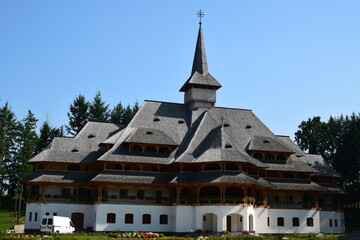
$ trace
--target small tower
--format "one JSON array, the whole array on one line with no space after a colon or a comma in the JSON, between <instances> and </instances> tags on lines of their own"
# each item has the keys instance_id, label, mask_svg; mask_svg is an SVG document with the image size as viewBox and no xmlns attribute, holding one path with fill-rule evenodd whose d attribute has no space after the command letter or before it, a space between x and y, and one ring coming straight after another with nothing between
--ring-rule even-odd
<instances>
[{"instance_id":1,"label":"small tower","mask_svg":"<svg viewBox=\"0 0 360 240\"><path fill-rule=\"evenodd\" d=\"M192 72L190 77L180 89L181 92L185 92L184 97L184 103L189 105L191 109L192 108L212 108L216 101L216 90L222 87L221 85L208 71L207 61L201 25L202 25L201 19L204 15L201 10L197 13L200 19L199 25L199 29L196 46L192 69Z\"/></svg>"}]
</instances>

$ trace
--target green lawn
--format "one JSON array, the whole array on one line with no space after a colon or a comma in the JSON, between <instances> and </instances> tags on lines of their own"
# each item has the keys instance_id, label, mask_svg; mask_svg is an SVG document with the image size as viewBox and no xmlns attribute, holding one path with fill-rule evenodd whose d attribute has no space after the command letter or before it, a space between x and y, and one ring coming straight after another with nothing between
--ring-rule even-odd
<instances>
[{"instance_id":1,"label":"green lawn","mask_svg":"<svg viewBox=\"0 0 360 240\"><path fill-rule=\"evenodd\" d=\"M14 202L12 198L2 196L1 198L0 213L0 233L4 233L5 231L10 229L12 227L17 224L16 222L16 218L14 217L14 213L12 210L14 207ZM22 216L20 220L20 224L24 223L24 217Z\"/></svg>"}]
</instances>

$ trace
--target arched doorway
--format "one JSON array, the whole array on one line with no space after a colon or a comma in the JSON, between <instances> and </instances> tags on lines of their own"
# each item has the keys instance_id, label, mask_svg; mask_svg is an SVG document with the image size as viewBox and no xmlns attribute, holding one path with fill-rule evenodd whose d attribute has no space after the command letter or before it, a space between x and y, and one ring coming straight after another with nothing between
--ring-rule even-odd
<instances>
[{"instance_id":1,"label":"arched doorway","mask_svg":"<svg viewBox=\"0 0 360 240\"><path fill-rule=\"evenodd\" d=\"M252 231L254 231L254 227L253 216L251 213L249 216L249 229L250 233Z\"/></svg>"},{"instance_id":2,"label":"arched doorway","mask_svg":"<svg viewBox=\"0 0 360 240\"><path fill-rule=\"evenodd\" d=\"M243 217L241 215L237 214L233 213L235 214L231 214L227 215L227 231L232 232L242 232L243 230Z\"/></svg>"},{"instance_id":3,"label":"arched doorway","mask_svg":"<svg viewBox=\"0 0 360 240\"><path fill-rule=\"evenodd\" d=\"M84 215L83 213L75 212L77 213L72 213L71 218L72 221L75 226L75 229L76 231L83 230L84 226Z\"/></svg>"},{"instance_id":4,"label":"arched doorway","mask_svg":"<svg viewBox=\"0 0 360 240\"><path fill-rule=\"evenodd\" d=\"M212 213L208 213L203 215L203 225L202 230L205 231L209 231L216 232L217 230L217 215L216 215Z\"/></svg>"}]
</instances>

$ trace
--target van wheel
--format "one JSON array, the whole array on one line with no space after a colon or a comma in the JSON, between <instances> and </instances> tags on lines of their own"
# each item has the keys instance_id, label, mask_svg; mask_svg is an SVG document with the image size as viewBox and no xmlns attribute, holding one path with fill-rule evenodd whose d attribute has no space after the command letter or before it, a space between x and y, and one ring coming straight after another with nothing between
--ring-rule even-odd
<instances>
[{"instance_id":1,"label":"van wheel","mask_svg":"<svg viewBox=\"0 0 360 240\"><path fill-rule=\"evenodd\" d=\"M59 234L59 230L57 230L56 233Z\"/></svg>"}]
</instances>

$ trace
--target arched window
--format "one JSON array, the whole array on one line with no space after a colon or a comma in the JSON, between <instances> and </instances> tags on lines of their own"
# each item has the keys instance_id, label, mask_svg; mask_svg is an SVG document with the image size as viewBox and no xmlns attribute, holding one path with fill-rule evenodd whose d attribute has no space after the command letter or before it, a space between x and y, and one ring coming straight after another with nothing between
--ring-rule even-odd
<instances>
[{"instance_id":1,"label":"arched window","mask_svg":"<svg viewBox=\"0 0 360 240\"><path fill-rule=\"evenodd\" d=\"M67 171L80 171L80 166L78 165L70 165L67 167Z\"/></svg>"},{"instance_id":2,"label":"arched window","mask_svg":"<svg viewBox=\"0 0 360 240\"><path fill-rule=\"evenodd\" d=\"M239 171L239 169L238 165L237 165L233 163L230 163L226 165L225 169L229 171Z\"/></svg>"},{"instance_id":3,"label":"arched window","mask_svg":"<svg viewBox=\"0 0 360 240\"><path fill-rule=\"evenodd\" d=\"M212 164L208 164L204 167L204 171L214 171L219 170L219 171L221 170L221 166L220 165L215 163L210 163Z\"/></svg>"},{"instance_id":4,"label":"arched window","mask_svg":"<svg viewBox=\"0 0 360 240\"><path fill-rule=\"evenodd\" d=\"M71 195L71 189L67 188L64 188L63 190L62 188L61 195L66 197Z\"/></svg>"},{"instance_id":5,"label":"arched window","mask_svg":"<svg viewBox=\"0 0 360 240\"><path fill-rule=\"evenodd\" d=\"M31 187L31 195L35 196L36 195L40 195L40 189L39 185L35 185Z\"/></svg>"},{"instance_id":6,"label":"arched window","mask_svg":"<svg viewBox=\"0 0 360 240\"><path fill-rule=\"evenodd\" d=\"M294 217L292 220L292 226L299 226L299 218L298 217Z\"/></svg>"},{"instance_id":7,"label":"arched window","mask_svg":"<svg viewBox=\"0 0 360 240\"><path fill-rule=\"evenodd\" d=\"M294 174L289 172L286 172L282 174L282 177L285 178L294 178Z\"/></svg>"},{"instance_id":8,"label":"arched window","mask_svg":"<svg viewBox=\"0 0 360 240\"><path fill-rule=\"evenodd\" d=\"M138 165L134 164L127 164L124 168L124 170L133 171L140 171L140 167Z\"/></svg>"},{"instance_id":9,"label":"arched window","mask_svg":"<svg viewBox=\"0 0 360 240\"><path fill-rule=\"evenodd\" d=\"M37 166L37 170L45 170L45 168L44 164L40 164Z\"/></svg>"},{"instance_id":10,"label":"arched window","mask_svg":"<svg viewBox=\"0 0 360 240\"><path fill-rule=\"evenodd\" d=\"M259 160L263 160L263 155L258 153L257 153L253 155L254 158Z\"/></svg>"},{"instance_id":11,"label":"arched window","mask_svg":"<svg viewBox=\"0 0 360 240\"><path fill-rule=\"evenodd\" d=\"M108 213L107 216L107 223L115 223L116 221L116 214L112 213Z\"/></svg>"},{"instance_id":12,"label":"arched window","mask_svg":"<svg viewBox=\"0 0 360 240\"><path fill-rule=\"evenodd\" d=\"M159 223L162 224L168 224L168 215L164 214L163 214L161 215L160 216Z\"/></svg>"},{"instance_id":13,"label":"arched window","mask_svg":"<svg viewBox=\"0 0 360 240\"><path fill-rule=\"evenodd\" d=\"M151 215L149 214L143 214L142 220L142 224L151 224Z\"/></svg>"},{"instance_id":14,"label":"arched window","mask_svg":"<svg viewBox=\"0 0 360 240\"><path fill-rule=\"evenodd\" d=\"M135 152L142 152L143 150L143 148L141 146L137 145L133 145L130 149L130 151Z\"/></svg>"},{"instance_id":15,"label":"arched window","mask_svg":"<svg viewBox=\"0 0 360 240\"><path fill-rule=\"evenodd\" d=\"M170 154L170 150L166 147L161 147L158 152L159 154L168 155Z\"/></svg>"},{"instance_id":16,"label":"arched window","mask_svg":"<svg viewBox=\"0 0 360 240\"><path fill-rule=\"evenodd\" d=\"M277 220L277 226L284 226L284 218L282 217L278 217Z\"/></svg>"},{"instance_id":17,"label":"arched window","mask_svg":"<svg viewBox=\"0 0 360 240\"><path fill-rule=\"evenodd\" d=\"M183 165L182 171L185 172L197 172L198 170L196 166L194 165L185 165L184 167Z\"/></svg>"},{"instance_id":18,"label":"arched window","mask_svg":"<svg viewBox=\"0 0 360 240\"><path fill-rule=\"evenodd\" d=\"M149 146L145 148L145 152L148 153L156 153L157 152L155 147Z\"/></svg>"},{"instance_id":19,"label":"arched window","mask_svg":"<svg viewBox=\"0 0 360 240\"><path fill-rule=\"evenodd\" d=\"M265 160L274 160L275 159L274 155L270 154L268 154L265 156Z\"/></svg>"},{"instance_id":20,"label":"arched window","mask_svg":"<svg viewBox=\"0 0 360 240\"><path fill-rule=\"evenodd\" d=\"M134 215L130 213L126 213L128 214L125 214L125 224L133 224L133 221Z\"/></svg>"}]
</instances>

